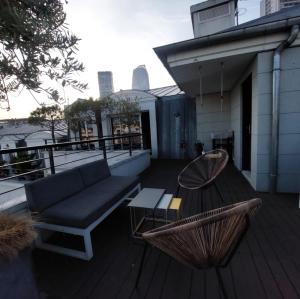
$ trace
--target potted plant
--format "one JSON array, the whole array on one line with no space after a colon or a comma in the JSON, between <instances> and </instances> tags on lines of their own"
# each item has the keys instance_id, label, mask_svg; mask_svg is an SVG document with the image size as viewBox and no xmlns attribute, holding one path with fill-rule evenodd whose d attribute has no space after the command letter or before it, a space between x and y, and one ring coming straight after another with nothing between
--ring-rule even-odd
<instances>
[{"instance_id":1,"label":"potted plant","mask_svg":"<svg viewBox=\"0 0 300 299\"><path fill-rule=\"evenodd\" d=\"M38 294L32 270L31 257L31 246L36 236L33 226L33 222L30 217L5 214L1 213L0 216L0 298L7 298L38 299Z\"/></svg>"}]
</instances>

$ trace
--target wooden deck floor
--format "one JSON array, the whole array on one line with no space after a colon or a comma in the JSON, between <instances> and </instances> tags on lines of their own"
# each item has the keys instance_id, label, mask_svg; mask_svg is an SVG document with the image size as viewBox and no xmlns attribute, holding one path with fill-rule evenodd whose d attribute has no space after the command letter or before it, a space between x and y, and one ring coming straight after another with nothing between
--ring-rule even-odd
<instances>
[{"instance_id":1,"label":"wooden deck floor","mask_svg":"<svg viewBox=\"0 0 300 299\"><path fill-rule=\"evenodd\" d=\"M39 287L45 298L130 298L134 299L141 298L155 299L160 298L180 299L191 298L223 298L219 293L217 279L214 271L194 271L182 265L155 249L149 250L141 278L139 290L134 290L134 283L137 272L137 265L140 259L143 247L132 240L129 234L130 226L128 209L124 206L117 210L101 224L93 233L93 241L95 256L90 262L86 262L52 253L39 250L34 250L34 258L35 270ZM261 197L263 201L263 206L254 220L250 230L228 268L221 271L230 298L268 298L272 299L283 298L300 298L300 212L296 196L260 194L255 193L248 183L234 167L228 167L217 180L223 195L228 203L245 200L255 197ZM143 187L151 187L164 188L171 192L175 192L177 174L186 163L182 161L175 161L161 160L153 163L150 169L142 177ZM184 207L183 211L185 215L195 214L200 210L196 193L183 193ZM219 206L220 202L212 188L206 195L206 209Z\"/></svg>"}]
</instances>

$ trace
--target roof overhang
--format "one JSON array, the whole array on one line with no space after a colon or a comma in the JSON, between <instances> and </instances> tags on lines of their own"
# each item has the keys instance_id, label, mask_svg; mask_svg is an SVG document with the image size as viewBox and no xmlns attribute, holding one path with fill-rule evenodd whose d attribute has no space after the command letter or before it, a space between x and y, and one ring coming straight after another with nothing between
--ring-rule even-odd
<instances>
[{"instance_id":1,"label":"roof overhang","mask_svg":"<svg viewBox=\"0 0 300 299\"><path fill-rule=\"evenodd\" d=\"M258 52L272 50L276 48L280 42L287 37L290 27L295 24L300 24L300 17L293 18L265 24L261 24L256 26L240 27L208 36L193 39L155 48L154 50L179 87L190 96L196 96L199 92L199 66L202 69L204 94L218 91L219 87L219 80L215 80L220 77L220 63L224 61L224 68L225 76L224 86L225 90L230 90L241 74L249 64ZM298 38L293 45L300 45Z\"/></svg>"}]
</instances>

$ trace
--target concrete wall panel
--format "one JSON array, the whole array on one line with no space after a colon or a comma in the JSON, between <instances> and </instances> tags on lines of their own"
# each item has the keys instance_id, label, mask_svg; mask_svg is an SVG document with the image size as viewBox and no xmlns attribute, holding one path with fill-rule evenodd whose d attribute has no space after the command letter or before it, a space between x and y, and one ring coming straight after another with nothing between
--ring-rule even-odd
<instances>
[{"instance_id":1,"label":"concrete wall panel","mask_svg":"<svg viewBox=\"0 0 300 299\"><path fill-rule=\"evenodd\" d=\"M299 90L287 92L282 92L280 95L280 112L283 113L289 113L300 112L300 87L299 85Z\"/></svg>"}]
</instances>

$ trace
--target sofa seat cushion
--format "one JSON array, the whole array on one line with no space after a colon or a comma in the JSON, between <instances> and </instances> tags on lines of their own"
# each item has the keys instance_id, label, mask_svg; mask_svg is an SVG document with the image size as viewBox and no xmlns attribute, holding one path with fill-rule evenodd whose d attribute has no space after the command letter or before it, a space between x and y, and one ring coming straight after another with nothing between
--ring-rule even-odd
<instances>
[{"instance_id":1,"label":"sofa seat cushion","mask_svg":"<svg viewBox=\"0 0 300 299\"><path fill-rule=\"evenodd\" d=\"M118 177L112 176L92 186L85 189L79 193L72 196L43 211L41 214L41 221L61 225L81 228L85 228L95 221L118 201L138 183L137 177Z\"/></svg>"},{"instance_id":2,"label":"sofa seat cushion","mask_svg":"<svg viewBox=\"0 0 300 299\"><path fill-rule=\"evenodd\" d=\"M90 188L96 192L118 192L120 198L124 196L127 193L135 186L139 183L139 178L134 176L111 176L107 178L93 185L94 186L88 187Z\"/></svg>"}]
</instances>

